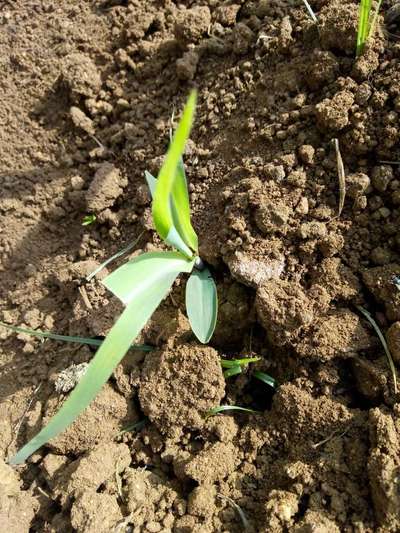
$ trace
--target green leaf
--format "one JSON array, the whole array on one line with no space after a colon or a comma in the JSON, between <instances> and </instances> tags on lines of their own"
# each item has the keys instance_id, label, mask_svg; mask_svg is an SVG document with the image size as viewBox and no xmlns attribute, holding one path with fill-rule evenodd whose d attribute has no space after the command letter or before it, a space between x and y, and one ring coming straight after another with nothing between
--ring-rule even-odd
<instances>
[{"instance_id":1,"label":"green leaf","mask_svg":"<svg viewBox=\"0 0 400 533\"><path fill-rule=\"evenodd\" d=\"M57 341L74 343L90 345L95 346L99 346L105 341L99 339L75 336L71 336L61 335L49 332L43 332L43 331L24 328L19 327L0 322L0 325L15 332L20 333L28 334L40 338L46 338ZM137 345L133 344L130 348L142 351L152 351L153 347L146 345Z\"/></svg>"},{"instance_id":2,"label":"green leaf","mask_svg":"<svg viewBox=\"0 0 400 533\"><path fill-rule=\"evenodd\" d=\"M259 362L258 361L262 358L258 357L250 357L252 358L231 359L225 359L221 358L221 364L223 368L229 368L237 366L245 366L251 363Z\"/></svg>"},{"instance_id":3,"label":"green leaf","mask_svg":"<svg viewBox=\"0 0 400 533\"><path fill-rule=\"evenodd\" d=\"M189 97L181 118L168 150L167 155L158 176L152 209L154 223L157 231L161 238L168 243L186 253L181 247L180 240L195 251L198 245L193 240L193 236L187 231L189 227L191 228L189 215L185 200L185 194L182 190L184 184L178 168L180 164L185 145L189 137L193 122L197 95L196 91L192 91ZM174 224L173 216L170 199L172 195L178 203L176 206L180 227L185 229L186 234L180 235ZM184 241L188 238L187 242Z\"/></svg>"},{"instance_id":4,"label":"green leaf","mask_svg":"<svg viewBox=\"0 0 400 533\"><path fill-rule=\"evenodd\" d=\"M199 341L206 344L212 336L216 325L218 306L217 291L214 281L208 268L201 270L194 270L189 278L186 287L186 308L191 327Z\"/></svg>"},{"instance_id":5,"label":"green leaf","mask_svg":"<svg viewBox=\"0 0 400 533\"><path fill-rule=\"evenodd\" d=\"M120 267L104 279L102 283L122 301L125 305L129 303L146 291L150 294L155 286L161 281L168 279L171 285L179 273L184 272L188 273L193 269L194 259L189 260L182 254L178 252L151 252L140 255Z\"/></svg>"},{"instance_id":6,"label":"green leaf","mask_svg":"<svg viewBox=\"0 0 400 533\"><path fill-rule=\"evenodd\" d=\"M40 447L66 429L84 410L94 398L111 375L114 369L120 362L139 333L170 289L177 275L176 270L173 276L170 269L166 269L163 274L156 270L148 271L147 276L150 281L142 285L137 286L133 298L112 328L87 368L86 372L56 415L51 419L48 425L44 428L10 460L10 464L18 464L23 462ZM145 263L148 267L149 262L143 260L138 263L142 267Z\"/></svg>"},{"instance_id":7,"label":"green leaf","mask_svg":"<svg viewBox=\"0 0 400 533\"><path fill-rule=\"evenodd\" d=\"M240 364L235 366L233 366L224 371L224 377L227 378L240 374L242 371Z\"/></svg>"},{"instance_id":8,"label":"green leaf","mask_svg":"<svg viewBox=\"0 0 400 533\"><path fill-rule=\"evenodd\" d=\"M356 54L358 58L361 55L364 49L366 42L368 38L370 27L370 15L372 7L372 0L361 0L360 3L358 28L357 37Z\"/></svg>"},{"instance_id":9,"label":"green leaf","mask_svg":"<svg viewBox=\"0 0 400 533\"><path fill-rule=\"evenodd\" d=\"M84 217L82 221L82 226L86 226L91 224L96 221L96 215L92 214L91 214L84 216Z\"/></svg>"},{"instance_id":10,"label":"green leaf","mask_svg":"<svg viewBox=\"0 0 400 533\"><path fill-rule=\"evenodd\" d=\"M255 371L253 374L253 376L262 381L266 384L274 388L277 388L277 383L275 379L269 375L265 373L259 371Z\"/></svg>"}]
</instances>

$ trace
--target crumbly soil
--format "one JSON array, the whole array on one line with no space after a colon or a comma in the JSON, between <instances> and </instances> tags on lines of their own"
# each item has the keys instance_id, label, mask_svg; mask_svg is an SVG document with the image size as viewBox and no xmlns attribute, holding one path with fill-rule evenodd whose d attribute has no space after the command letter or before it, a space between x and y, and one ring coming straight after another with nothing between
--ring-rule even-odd
<instances>
[{"instance_id":1,"label":"crumbly soil","mask_svg":"<svg viewBox=\"0 0 400 533\"><path fill-rule=\"evenodd\" d=\"M190 330L184 307L184 280L179 281L137 340L157 347L151 354L131 350L90 408L63 434L35 453L24 466L11 469L6 460L43 425L57 409L94 353L88 347L39 340L0 329L0 520L3 531L60 533L159 532L189 533L240 532L246 526L252 532L393 533L400 531L400 406L382 345L357 306L368 308L385 334L396 365L400 364L400 274L400 46L395 37L400 27L395 11L378 19L378 28L361 58L354 59L358 7L356 0L309 0L320 22L317 29L302 4L279 0L97 0L5 0L0 7L1 100L0 105L0 253L1 321L71 335L104 336L123 308L99 282L105 271L86 284L84 277L106 258L136 239L134 254L163 247L152 227L149 195L144 182L144 170L157 173L167 146L172 114L179 112L191 87L198 87L199 101L195 126L185 156L194 224L199 236L201 257L212 267L219 291L219 323L209 347L199 345ZM218 357L258 356L261 360L240 375L224 380ZM222 402L255 409L256 414L234 413L205 418L206 411ZM338 139L346 174L345 187L339 182L334 139ZM253 376L254 369L267 372L279 382L276 392ZM96 214L96 222L82 227L83 216ZM383 14L397 2L383 1ZM131 428L146 417L147 424Z\"/></svg>"}]
</instances>

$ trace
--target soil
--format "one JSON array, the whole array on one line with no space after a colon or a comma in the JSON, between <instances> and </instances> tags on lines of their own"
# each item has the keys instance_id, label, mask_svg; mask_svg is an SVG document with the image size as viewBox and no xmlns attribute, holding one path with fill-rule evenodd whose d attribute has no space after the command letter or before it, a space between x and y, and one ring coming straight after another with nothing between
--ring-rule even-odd
<instances>
[{"instance_id":1,"label":"soil","mask_svg":"<svg viewBox=\"0 0 400 533\"><path fill-rule=\"evenodd\" d=\"M39 340L1 328L0 361L0 513L2 529L11 532L239 532L245 527L252 532L400 532L400 409L386 355L375 333L356 306L367 308L386 336L396 365L400 362L400 241L397 231L400 221L400 49L394 0L383 1L383 14L391 7L389 18L379 17L377 30L360 59L353 58L359 5L355 0L310 0L319 22L317 28L301 3L278 0L88 0L5 0L0 7L0 53L2 98L0 105L0 219L1 319L8 323L73 335L104 336L123 307L99 283L105 269L88 283L84 277L104 260L136 239L134 254L163 247L152 226L149 195L144 182L144 170L157 173L167 146L173 112L178 113L191 87L198 87L199 101L195 126L185 156L194 224L199 236L201 257L212 267L219 291L219 323L209 347L199 345L192 334L184 311L184 279L177 283L138 339L156 346L150 354L131 350L90 408L67 431L34 454L24 466L12 469L5 462L57 409L94 353L87 347ZM241 375L224 380L218 357L259 356ZM205 412L221 403L252 408L257 413L232 413L206 418ZM346 173L344 207L340 213L344 190L339 181L334 139L338 139ZM255 369L268 373L278 381L277 392L252 376ZM97 216L92 225L81 225L87 214Z\"/></svg>"}]
</instances>

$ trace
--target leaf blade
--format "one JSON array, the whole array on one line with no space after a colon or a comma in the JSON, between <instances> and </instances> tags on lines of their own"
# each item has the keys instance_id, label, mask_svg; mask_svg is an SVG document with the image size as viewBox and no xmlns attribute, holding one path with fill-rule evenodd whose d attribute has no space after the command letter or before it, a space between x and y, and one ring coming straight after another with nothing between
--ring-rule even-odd
<instances>
[{"instance_id":1,"label":"leaf blade","mask_svg":"<svg viewBox=\"0 0 400 533\"><path fill-rule=\"evenodd\" d=\"M90 363L83 377L60 409L47 425L10 460L10 464L19 464L24 461L40 447L66 429L84 410L91 402L111 375L114 369L124 356L132 343L170 289L174 279L168 271L163 278L157 278L156 282L149 288L143 289L128 305L112 328L101 346Z\"/></svg>"},{"instance_id":2,"label":"leaf blade","mask_svg":"<svg viewBox=\"0 0 400 533\"><path fill-rule=\"evenodd\" d=\"M192 329L199 341L205 344L210 340L215 328L217 319L218 301L216 286L214 281L208 268L201 270L194 270L189 278L186 287L186 308L188 316Z\"/></svg>"},{"instance_id":3,"label":"leaf blade","mask_svg":"<svg viewBox=\"0 0 400 533\"><path fill-rule=\"evenodd\" d=\"M159 277L163 277L167 275L173 280L182 272L190 272L194 264L194 260L189 260L182 254L178 252L167 251L165 252L149 252L141 255L126 263L107 276L102 282L106 287L126 305L136 298L137 293L147 290L151 290L152 286Z\"/></svg>"}]
</instances>

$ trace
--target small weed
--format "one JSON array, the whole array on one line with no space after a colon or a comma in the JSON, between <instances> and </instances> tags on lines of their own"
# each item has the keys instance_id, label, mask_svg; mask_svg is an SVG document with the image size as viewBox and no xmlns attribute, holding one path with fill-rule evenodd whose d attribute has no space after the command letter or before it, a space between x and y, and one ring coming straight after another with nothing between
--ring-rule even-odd
<instances>
[{"instance_id":1,"label":"small weed","mask_svg":"<svg viewBox=\"0 0 400 533\"><path fill-rule=\"evenodd\" d=\"M96 215L92 214L91 214L84 216L84 217L82 221L82 226L87 226L95 222L96 220Z\"/></svg>"},{"instance_id":2,"label":"small weed","mask_svg":"<svg viewBox=\"0 0 400 533\"><path fill-rule=\"evenodd\" d=\"M221 366L226 369L224 372L224 377L227 378L240 374L244 366L245 367L250 363L258 362L260 359L260 357L252 357L254 358L231 359L232 360L222 359L221 357Z\"/></svg>"},{"instance_id":3,"label":"small weed","mask_svg":"<svg viewBox=\"0 0 400 533\"><path fill-rule=\"evenodd\" d=\"M267 374L259 371L254 371L253 376L271 387L275 389L276 389L278 385L275 379Z\"/></svg>"},{"instance_id":4,"label":"small weed","mask_svg":"<svg viewBox=\"0 0 400 533\"><path fill-rule=\"evenodd\" d=\"M186 310L193 331L201 343L208 343L213 333L217 318L217 291L210 272L198 256L198 238L191 224L189 198L187 183L182 157L193 123L197 96L194 90L189 97L157 178L146 172L145 176L153 199L152 210L154 224L159 236L175 250L144 253L129 261L102 280L103 285L121 300L126 307L100 346L83 376L60 409L47 425L10 460L10 464L18 464L23 462L40 447L66 429L79 416L95 397L129 349L133 342L161 302L169 292L176 278L182 273L190 274L186 287Z\"/></svg>"}]
</instances>

